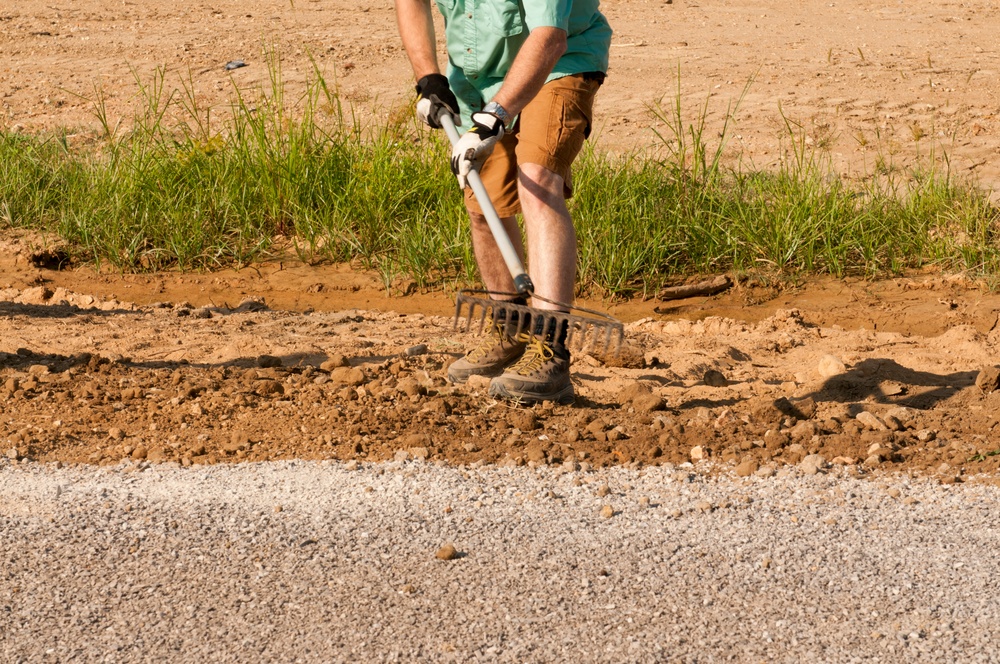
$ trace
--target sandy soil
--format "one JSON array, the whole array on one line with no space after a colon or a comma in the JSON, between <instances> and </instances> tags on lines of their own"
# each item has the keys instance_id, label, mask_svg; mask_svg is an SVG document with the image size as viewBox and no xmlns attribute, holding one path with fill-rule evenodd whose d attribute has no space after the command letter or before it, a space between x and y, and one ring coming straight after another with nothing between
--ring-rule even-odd
<instances>
[{"instance_id":1,"label":"sandy soil","mask_svg":"<svg viewBox=\"0 0 1000 664\"><path fill-rule=\"evenodd\" d=\"M194 463L291 457L381 459L399 455L505 463L652 463L685 461L697 446L708 459L740 463L741 472L759 472L815 454L864 470L892 468L935 473L947 482L997 468L997 393L974 385L980 370L996 363L1000 298L963 278L926 274L880 283L822 280L778 290L742 284L723 296L671 302L592 303L629 322L627 351L619 360L580 354L573 364L580 400L573 408L514 409L488 400L482 385L456 389L444 384L444 369L472 337L452 334L447 293L386 296L377 278L342 266L307 267L285 262L214 274L108 275L84 268L56 272L31 265L38 242L7 231L0 245L0 410L0 442L12 458L113 463L126 457ZM775 167L791 147L784 116L847 177L946 151L953 171L993 187L998 179L997 50L992 28L1000 14L996 3L803 2L793 7L772 0L704 6L694 2L608 2L603 6L617 31L610 78L599 99L600 146L615 151L655 145L650 105L679 92L692 121L707 99L711 136L748 81L754 80L730 124L731 149L759 167ZM265 80L262 44L274 44L293 88L307 79L310 53L357 108L382 117L411 98L410 73L396 36L391 6L366 2L153 3L143 0L109 7L94 0L54 4L28 0L0 10L0 124L21 132L66 128L80 138L97 130L87 97L102 88L112 118L128 118L137 100L133 73L145 80L160 66L175 84L189 72L202 102L224 106L232 87ZM237 58L251 65L227 74L222 65Z\"/></svg>"}]
</instances>

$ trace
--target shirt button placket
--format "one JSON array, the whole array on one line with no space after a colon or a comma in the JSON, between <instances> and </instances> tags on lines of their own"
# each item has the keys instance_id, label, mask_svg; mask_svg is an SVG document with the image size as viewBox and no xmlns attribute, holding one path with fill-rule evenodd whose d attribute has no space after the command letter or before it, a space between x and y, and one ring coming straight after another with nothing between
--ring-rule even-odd
<instances>
[{"instance_id":1,"label":"shirt button placket","mask_svg":"<svg viewBox=\"0 0 1000 664\"><path fill-rule=\"evenodd\" d=\"M466 53L463 68L467 78L472 79L476 78L478 71L475 48L476 42L475 0L467 0L466 5L466 16L465 39Z\"/></svg>"}]
</instances>

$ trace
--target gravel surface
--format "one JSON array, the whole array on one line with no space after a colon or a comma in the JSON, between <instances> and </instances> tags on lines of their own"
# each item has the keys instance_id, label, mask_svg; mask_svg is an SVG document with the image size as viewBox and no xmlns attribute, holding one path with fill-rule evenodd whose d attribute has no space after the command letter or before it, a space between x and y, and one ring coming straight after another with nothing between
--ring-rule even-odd
<instances>
[{"instance_id":1,"label":"gravel surface","mask_svg":"<svg viewBox=\"0 0 1000 664\"><path fill-rule=\"evenodd\" d=\"M611 661L999 661L997 487L981 484L944 485L897 476L872 479L784 470L769 479L706 476L685 468L575 470L561 467L462 468L410 461L372 464L297 461L185 468L173 464L65 467L0 460L0 660L7 662L84 661Z\"/></svg>"}]
</instances>

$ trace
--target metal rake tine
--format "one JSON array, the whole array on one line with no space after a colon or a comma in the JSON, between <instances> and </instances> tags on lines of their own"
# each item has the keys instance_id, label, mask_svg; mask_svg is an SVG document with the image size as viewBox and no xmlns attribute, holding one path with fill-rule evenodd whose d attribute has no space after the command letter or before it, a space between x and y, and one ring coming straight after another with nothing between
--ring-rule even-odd
<instances>
[{"instance_id":1,"label":"metal rake tine","mask_svg":"<svg viewBox=\"0 0 1000 664\"><path fill-rule=\"evenodd\" d=\"M490 310L487 305L481 304L480 305L482 312L479 318L477 333L481 333L483 329L485 324L485 320Z\"/></svg>"},{"instance_id":2,"label":"metal rake tine","mask_svg":"<svg viewBox=\"0 0 1000 664\"><path fill-rule=\"evenodd\" d=\"M461 317L462 303L461 298L457 298L456 301L454 318L453 325L453 329L457 330L459 326L459 321Z\"/></svg>"}]
</instances>

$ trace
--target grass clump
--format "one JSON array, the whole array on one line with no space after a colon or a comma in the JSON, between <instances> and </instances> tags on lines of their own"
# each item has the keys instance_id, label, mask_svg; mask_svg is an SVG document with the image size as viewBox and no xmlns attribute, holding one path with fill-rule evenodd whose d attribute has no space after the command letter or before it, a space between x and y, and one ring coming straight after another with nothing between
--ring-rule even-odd
<instances>
[{"instance_id":1,"label":"grass clump","mask_svg":"<svg viewBox=\"0 0 1000 664\"><path fill-rule=\"evenodd\" d=\"M267 89L235 90L232 110L221 124L197 102L190 77L169 92L162 70L146 83L136 78L143 102L126 131L110 123L99 90L92 101L104 132L89 144L70 147L66 136L33 137L0 132L0 224L58 233L79 257L131 271L177 268L186 270L245 265L291 245L306 261L352 262L380 273L387 287L398 277L410 277L422 286L476 280L462 199L448 167L447 139L415 127L407 108L391 115L382 127L362 128L317 69L302 98L287 101L278 58L270 55ZM954 181L947 169L929 168L902 173L890 169L849 186L806 146L801 130L788 120L789 156L773 171L723 166L727 130L712 148L706 138L706 107L687 123L679 89L672 106L656 105L650 110L665 128L654 149L613 157L588 147L574 172L576 194L570 204L579 233L581 287L617 296L651 292L681 275L718 272L799 274L804 273L887 275L929 265L994 276L1000 267L1000 213L974 185Z\"/></svg>"}]
</instances>

